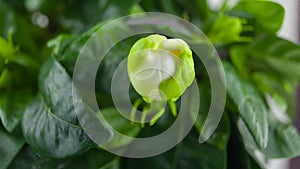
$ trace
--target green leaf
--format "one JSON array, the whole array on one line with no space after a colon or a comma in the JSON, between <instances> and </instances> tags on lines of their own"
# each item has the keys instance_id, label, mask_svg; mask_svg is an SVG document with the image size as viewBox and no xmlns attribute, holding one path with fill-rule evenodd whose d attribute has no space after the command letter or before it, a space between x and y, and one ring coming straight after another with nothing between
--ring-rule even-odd
<instances>
[{"instance_id":1,"label":"green leaf","mask_svg":"<svg viewBox=\"0 0 300 169\"><path fill-rule=\"evenodd\" d=\"M47 48L48 46L51 50L52 48L52 53L57 56L62 55L63 55L71 44L76 40L77 36L68 34L60 34L60 35L52 39L47 42Z\"/></svg>"},{"instance_id":2,"label":"green leaf","mask_svg":"<svg viewBox=\"0 0 300 169\"><path fill-rule=\"evenodd\" d=\"M248 45L243 45L248 52L250 52L251 53L246 53L249 57L256 58L260 59L270 57L286 59L291 60L300 61L300 55L299 57L300 49L299 45L291 42L287 40L277 37L274 35L272 35L264 33L258 33L254 38L252 43L246 44ZM236 46L238 48L242 46Z\"/></svg>"},{"instance_id":3,"label":"green leaf","mask_svg":"<svg viewBox=\"0 0 300 169\"><path fill-rule=\"evenodd\" d=\"M199 133L201 133L203 129L203 127L206 121L207 116L209 111L211 98L211 91L209 83L205 81L200 81L198 86L200 95L201 104L195 125L196 128ZM227 144L229 139L230 131L230 123L229 118L226 112L224 112L223 116L216 130L207 142L208 143L220 149L220 150L224 150L227 148Z\"/></svg>"},{"instance_id":4,"label":"green leaf","mask_svg":"<svg viewBox=\"0 0 300 169\"><path fill-rule=\"evenodd\" d=\"M18 43L22 49L28 53L33 55L37 55L37 45L34 39L33 38L36 33L35 31L34 33L35 27L29 24L28 23L25 18L17 13L9 6L4 1L0 1L0 36L5 37L7 36L9 31L13 29L14 35L14 39L17 45Z\"/></svg>"},{"instance_id":5,"label":"green leaf","mask_svg":"<svg viewBox=\"0 0 300 169\"><path fill-rule=\"evenodd\" d=\"M36 98L29 106L26 111L25 116L23 120L23 130L26 140L33 150L39 154L45 157L54 158L63 158L81 153L86 150L93 146L92 142L85 133L83 129L78 125L65 121L51 112L45 105L44 101L40 98Z\"/></svg>"},{"instance_id":6,"label":"green leaf","mask_svg":"<svg viewBox=\"0 0 300 169\"><path fill-rule=\"evenodd\" d=\"M0 118L4 127L7 131L11 133L16 127L19 124L22 117L27 104L30 100L31 98L31 94L29 91L23 90L22 91L8 92L4 92L0 94Z\"/></svg>"},{"instance_id":7,"label":"green leaf","mask_svg":"<svg viewBox=\"0 0 300 169\"><path fill-rule=\"evenodd\" d=\"M254 141L251 135L244 124L239 126L240 132L243 137L243 140L248 152L254 154L257 149L264 154L266 158L290 158L298 156L300 153L300 137L296 129L293 125L290 120L283 111L280 105L276 105L275 98L271 98L271 96L267 95L267 101L270 108L268 116L269 117L268 142L267 147L264 149L257 148L254 143ZM246 123L244 119L244 123Z\"/></svg>"},{"instance_id":8,"label":"green leaf","mask_svg":"<svg viewBox=\"0 0 300 169\"><path fill-rule=\"evenodd\" d=\"M137 39L137 37L131 37L117 44L111 49L110 50L104 58L99 67L96 78L96 83L95 87L97 92L101 92L107 94L111 94L111 81L116 69L123 60L127 57L131 47L133 44Z\"/></svg>"},{"instance_id":9,"label":"green leaf","mask_svg":"<svg viewBox=\"0 0 300 169\"><path fill-rule=\"evenodd\" d=\"M55 38L48 41L48 47L52 49L54 57L65 67L68 73L72 74L77 58L79 55L83 46L92 35L94 33L106 22L101 22L101 23L95 26L80 36L72 35L61 35Z\"/></svg>"},{"instance_id":10,"label":"green leaf","mask_svg":"<svg viewBox=\"0 0 300 169\"><path fill-rule=\"evenodd\" d=\"M18 52L16 53L8 59L11 62L19 65L27 69L33 70L37 71L39 67L39 63L38 63L31 57L26 54L21 52Z\"/></svg>"},{"instance_id":11,"label":"green leaf","mask_svg":"<svg viewBox=\"0 0 300 169\"><path fill-rule=\"evenodd\" d=\"M8 40L3 39L5 38L0 37L0 58L1 56L4 60L5 58L5 64L7 64L10 62L15 63L21 66L32 69L33 68L37 68L38 66L38 65L35 60L34 60L29 56L26 54L19 51L19 47L13 45L13 34L12 30L11 30L8 35Z\"/></svg>"},{"instance_id":12,"label":"green leaf","mask_svg":"<svg viewBox=\"0 0 300 169\"><path fill-rule=\"evenodd\" d=\"M287 114L293 119L295 115L296 103L294 93L298 86L299 77L300 57L299 58L300 49L299 45L293 43L283 39L277 37L273 35L263 34L258 34L254 39L252 43L245 45L239 45L233 46L230 50L230 56L232 61L234 65L237 69L240 74L244 77L250 79L254 81L262 94L269 93L273 96L280 97L285 100L288 106Z\"/></svg>"},{"instance_id":13,"label":"green leaf","mask_svg":"<svg viewBox=\"0 0 300 169\"><path fill-rule=\"evenodd\" d=\"M253 157L254 153L252 149L250 150L247 146L249 140L245 140L245 138L241 136L240 132L234 124L232 124L231 127L231 133L230 140L228 146L228 156L228 167L229 169L233 168L250 169L261 169L263 168L260 163L260 162L257 161L256 157Z\"/></svg>"},{"instance_id":14,"label":"green leaf","mask_svg":"<svg viewBox=\"0 0 300 169\"><path fill-rule=\"evenodd\" d=\"M220 14L216 20L214 22L209 30L209 32L207 35L210 40L213 44L219 45L221 44L225 45L236 42L246 42L251 40L252 39L242 36L241 34L243 30L243 20L237 17L228 16L223 14Z\"/></svg>"},{"instance_id":15,"label":"green leaf","mask_svg":"<svg viewBox=\"0 0 300 169\"><path fill-rule=\"evenodd\" d=\"M227 90L229 94L233 100L238 109L239 115L243 118L256 143L260 148L264 148L267 146L268 136L268 131L267 110L266 105L255 87L250 83L242 79L237 73L233 66L226 62L223 62L224 67L225 71L227 86Z\"/></svg>"},{"instance_id":16,"label":"green leaf","mask_svg":"<svg viewBox=\"0 0 300 169\"><path fill-rule=\"evenodd\" d=\"M6 89L10 87L12 83L11 72L6 68L3 70L2 70L0 78L0 89Z\"/></svg>"},{"instance_id":17,"label":"green leaf","mask_svg":"<svg viewBox=\"0 0 300 169\"><path fill-rule=\"evenodd\" d=\"M117 53L115 53L115 55L117 57L104 58L99 67L96 78L95 83L95 88L96 92L99 92L111 95L111 84L112 78L118 65L119 65L124 58L125 57L121 57L126 55L124 51L123 55L121 51ZM121 55L118 55L119 54Z\"/></svg>"},{"instance_id":18,"label":"green leaf","mask_svg":"<svg viewBox=\"0 0 300 169\"><path fill-rule=\"evenodd\" d=\"M251 66L248 64L246 64L248 60L248 54L249 50L247 46L245 45L234 45L234 46L230 48L229 53L230 51L230 58L233 64L236 68L239 73L244 77L248 77Z\"/></svg>"},{"instance_id":19,"label":"green leaf","mask_svg":"<svg viewBox=\"0 0 300 169\"><path fill-rule=\"evenodd\" d=\"M288 76L289 78L293 78L300 79L300 62L296 62L292 60L283 59L279 58L272 58L270 57L265 59L268 65L276 71L280 73L284 76Z\"/></svg>"},{"instance_id":20,"label":"green leaf","mask_svg":"<svg viewBox=\"0 0 300 169\"><path fill-rule=\"evenodd\" d=\"M1 37L0 38L0 89L5 89L5 92L10 91L17 93L16 90L20 91L23 89L31 88L31 89L35 88L36 77L38 68L39 68L39 64L31 57L23 52L19 51L19 47L13 45L13 33L14 32L10 31L8 36L8 40L6 40Z\"/></svg>"},{"instance_id":21,"label":"green leaf","mask_svg":"<svg viewBox=\"0 0 300 169\"><path fill-rule=\"evenodd\" d=\"M214 132L209 140L207 140L207 144L208 143L212 145L215 146L221 150L225 150L227 148L228 140L229 142L230 128L230 121L227 113L225 111L223 115L223 116L215 132Z\"/></svg>"},{"instance_id":22,"label":"green leaf","mask_svg":"<svg viewBox=\"0 0 300 169\"><path fill-rule=\"evenodd\" d=\"M24 139L21 138L7 133L0 125L0 155L1 159L0 164L0 169L6 169L10 164L21 149L23 146L25 142Z\"/></svg>"},{"instance_id":23,"label":"green leaf","mask_svg":"<svg viewBox=\"0 0 300 169\"><path fill-rule=\"evenodd\" d=\"M29 146L25 146L22 150L16 157L9 167L8 169L27 169L31 168L38 169L52 169L56 168L67 169L81 169L85 168L90 169L99 169L99 168L108 164L115 158L115 156L106 152L102 150L92 149L84 153L79 156L62 160L55 160L37 156L30 148Z\"/></svg>"},{"instance_id":24,"label":"green leaf","mask_svg":"<svg viewBox=\"0 0 300 169\"><path fill-rule=\"evenodd\" d=\"M136 123L133 123L122 116L115 108L111 107L107 108L105 108L100 110L102 115L103 116L105 121L115 130L127 136L134 137L136 137L138 134L141 128L140 129L140 124ZM109 144L104 144L106 148L107 147L112 147L114 148L126 145L130 143L129 140L126 139L122 137L120 138L116 135L112 140L107 143Z\"/></svg>"},{"instance_id":25,"label":"green leaf","mask_svg":"<svg viewBox=\"0 0 300 169\"><path fill-rule=\"evenodd\" d=\"M55 59L51 57L42 67L39 78L39 87L40 95L34 99L34 101L27 107L22 124L24 136L32 149L42 156L53 158L63 158L76 155L85 151L94 146L95 146L80 125L73 104L73 99L79 101L80 107L78 113L87 113L92 111L85 106L84 103L80 102L81 99L78 94L72 95L72 81L64 68ZM110 132L104 127L98 129L97 133L101 136L102 141L108 140L110 137ZM89 131L94 129L85 129Z\"/></svg>"},{"instance_id":26,"label":"green leaf","mask_svg":"<svg viewBox=\"0 0 300 169\"><path fill-rule=\"evenodd\" d=\"M165 169L180 169L184 168L193 169L226 169L226 151L221 151L216 148L209 145L205 143L199 144L197 140L196 136L189 135L184 139L183 143L181 143L174 148L162 154L153 157L138 159L128 159L124 162L124 166L129 169L139 169L142 165L144 169L162 168Z\"/></svg>"},{"instance_id":27,"label":"green leaf","mask_svg":"<svg viewBox=\"0 0 300 169\"><path fill-rule=\"evenodd\" d=\"M296 84L298 84L298 82L296 82L294 89L290 89L290 83L286 81L283 81L274 75L262 72L256 72L258 73L253 73L252 78L256 83L258 88L260 89L260 91L266 95L270 95L273 100L277 102L283 111L288 114L288 115L290 119L294 119L296 111L295 112L296 106L296 102L297 98L295 96ZM268 106L272 109L272 104Z\"/></svg>"},{"instance_id":28,"label":"green leaf","mask_svg":"<svg viewBox=\"0 0 300 169\"><path fill-rule=\"evenodd\" d=\"M120 163L118 159L117 159L115 160L114 160L102 167L99 169L120 169Z\"/></svg>"},{"instance_id":29,"label":"green leaf","mask_svg":"<svg viewBox=\"0 0 300 169\"><path fill-rule=\"evenodd\" d=\"M269 140L268 145L264 153L269 158L289 158L296 157L300 155L300 137L296 128L292 125L285 125L278 123L274 123L274 122L270 124L269 129Z\"/></svg>"},{"instance_id":30,"label":"green leaf","mask_svg":"<svg viewBox=\"0 0 300 169\"><path fill-rule=\"evenodd\" d=\"M50 47L54 50L54 56L66 69L69 74L72 74L78 56L81 50L81 49L90 36L86 36L84 35L81 37L79 37L75 38L75 36L73 41L71 37L64 39L68 42L57 42L54 38L51 43L51 40L49 46ZM59 36L58 39L56 40L59 40ZM58 52L57 54L55 53Z\"/></svg>"},{"instance_id":31,"label":"green leaf","mask_svg":"<svg viewBox=\"0 0 300 169\"><path fill-rule=\"evenodd\" d=\"M66 68L68 73L72 75L77 58L85 44L93 34L97 32L101 27L111 20L104 21L106 22L101 22L80 36L67 36L69 35L54 38L47 43L49 47L54 50L54 55L57 60ZM106 93L110 90L110 86L111 78L113 74L114 67L116 67L122 60L124 58L128 55L130 48L134 41L136 41L137 37L131 37L126 39L112 47L104 58L100 65L96 80L96 84L96 90ZM97 34L102 38L109 39L115 39L115 40L119 38L118 34L121 32L126 33L129 31L126 25L119 23L118 27L114 27L114 29L109 29L110 33L101 35ZM94 46L98 48L90 49L85 50L103 50L107 49L104 46L109 44L105 42L107 41L102 41L100 45ZM104 84L100 84L97 82L98 80L104 82ZM96 38L98 36L93 36ZM109 63L104 63L107 61ZM112 63L112 65L108 64ZM101 79L104 78L104 80Z\"/></svg>"},{"instance_id":32,"label":"green leaf","mask_svg":"<svg viewBox=\"0 0 300 169\"><path fill-rule=\"evenodd\" d=\"M16 50L17 52L17 48L15 48L11 43L4 39L5 38L0 37L0 57L5 58L10 56L14 54L15 52Z\"/></svg>"},{"instance_id":33,"label":"green leaf","mask_svg":"<svg viewBox=\"0 0 300 169\"><path fill-rule=\"evenodd\" d=\"M284 16L284 8L280 5L274 2L258 0L253 0L255 1L241 1L235 6L234 10L248 13L252 15L255 19L257 23L258 28L262 27L264 29L271 32L277 32L280 28L283 22Z\"/></svg>"},{"instance_id":34,"label":"green leaf","mask_svg":"<svg viewBox=\"0 0 300 169\"><path fill-rule=\"evenodd\" d=\"M126 1L112 0L108 1L94 0L86 0L85 2L77 1L67 3L63 2L56 4L55 7L59 5L63 7L61 14L58 20L61 26L74 33L77 33L85 31L101 21L104 21L109 19L118 18L130 14L130 10L133 5L140 0L130 0Z\"/></svg>"},{"instance_id":35,"label":"green leaf","mask_svg":"<svg viewBox=\"0 0 300 169\"><path fill-rule=\"evenodd\" d=\"M101 23L97 25L93 28L80 36L76 36L67 34L63 34L47 42L48 47L51 48L54 55L64 66L67 70L69 74L72 74L76 60L82 48L93 33L97 31L105 22L101 22ZM112 47L109 52L105 56L102 61L97 72L95 83L96 92L99 92L110 95L111 93L111 82L115 69L128 54L132 45L137 38L138 37L133 37L126 39ZM121 30L117 28L116 29L111 31Z\"/></svg>"}]
</instances>

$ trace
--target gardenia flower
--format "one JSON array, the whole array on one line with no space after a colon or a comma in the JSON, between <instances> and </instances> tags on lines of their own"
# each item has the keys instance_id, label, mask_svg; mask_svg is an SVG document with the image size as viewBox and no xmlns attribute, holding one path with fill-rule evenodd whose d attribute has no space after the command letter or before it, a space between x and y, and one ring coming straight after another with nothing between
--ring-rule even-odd
<instances>
[{"instance_id":1,"label":"gardenia flower","mask_svg":"<svg viewBox=\"0 0 300 169\"><path fill-rule=\"evenodd\" d=\"M168 39L164 36L155 34L139 40L134 44L130 51L128 58L128 73L130 81L135 89L143 98L146 102L150 103L154 101L176 101L184 92L188 86L190 86L195 77L194 64L192 56L192 52L188 45L182 39Z\"/></svg>"}]
</instances>

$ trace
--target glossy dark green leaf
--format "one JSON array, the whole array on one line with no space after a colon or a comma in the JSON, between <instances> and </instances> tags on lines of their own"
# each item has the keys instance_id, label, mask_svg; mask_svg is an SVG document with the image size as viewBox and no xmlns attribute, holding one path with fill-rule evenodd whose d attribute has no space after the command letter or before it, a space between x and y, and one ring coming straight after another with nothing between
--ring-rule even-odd
<instances>
[{"instance_id":1,"label":"glossy dark green leaf","mask_svg":"<svg viewBox=\"0 0 300 169\"><path fill-rule=\"evenodd\" d=\"M1 157L0 164L0 169L6 169L10 164L21 149L23 146L25 142L23 138L15 136L12 134L7 133L2 127L0 124L0 159Z\"/></svg>"},{"instance_id":2,"label":"glossy dark green leaf","mask_svg":"<svg viewBox=\"0 0 300 169\"><path fill-rule=\"evenodd\" d=\"M268 136L267 108L257 89L253 85L253 84L242 79L237 73L233 66L226 62L223 62L226 77L227 89L229 95L233 100L235 104L238 109L238 112L245 122L254 139L256 143L260 148L264 148L267 146Z\"/></svg>"},{"instance_id":3,"label":"glossy dark green leaf","mask_svg":"<svg viewBox=\"0 0 300 169\"><path fill-rule=\"evenodd\" d=\"M80 36L74 35L61 35L52 39L47 43L48 47L52 49L54 56L66 69L69 74L72 74L78 56L84 45L94 32L95 32L106 22L101 22L101 23L95 26Z\"/></svg>"},{"instance_id":4,"label":"glossy dark green leaf","mask_svg":"<svg viewBox=\"0 0 300 169\"><path fill-rule=\"evenodd\" d=\"M51 57L42 67L39 78L39 87L40 95L36 97L32 103L27 107L22 124L24 136L25 136L26 140L34 151L43 156L53 158L63 158L82 153L95 145L89 138L80 125L73 104L73 98L79 101L81 100L78 94L72 95L72 83L71 79L64 68L55 59ZM97 131L101 135L103 140L108 140L110 137L110 133L104 126ZM79 109L83 113L87 113L91 111L82 102Z\"/></svg>"},{"instance_id":5,"label":"glossy dark green leaf","mask_svg":"<svg viewBox=\"0 0 300 169\"><path fill-rule=\"evenodd\" d=\"M192 169L226 169L226 151L221 151L205 143L202 144L198 143L196 136L189 135L184 141L172 149L162 154L153 157L138 159L126 159L123 161L126 168L131 169L137 169L141 168L146 169L160 168L169 169L181 169L185 168Z\"/></svg>"},{"instance_id":6,"label":"glossy dark green leaf","mask_svg":"<svg viewBox=\"0 0 300 169\"><path fill-rule=\"evenodd\" d=\"M56 168L65 169L81 169L85 168L90 169L98 169L101 167L111 163L111 162L115 157L115 156L106 152L102 150L92 149L84 153L79 156L62 160L55 160L37 156L30 148L29 146L25 146L22 150L16 157L9 167L8 169L27 169L31 168L38 169L52 169Z\"/></svg>"},{"instance_id":7,"label":"glossy dark green leaf","mask_svg":"<svg viewBox=\"0 0 300 169\"><path fill-rule=\"evenodd\" d=\"M241 1L235 6L234 10L248 13L254 16L255 20L257 21L258 25L269 31L274 32L278 31L280 28L283 22L284 16L284 8L280 5L274 2L268 1L255 0L253 1Z\"/></svg>"},{"instance_id":8,"label":"glossy dark green leaf","mask_svg":"<svg viewBox=\"0 0 300 169\"><path fill-rule=\"evenodd\" d=\"M93 28L82 35L81 36L61 35L53 39L48 42L48 46L53 50L54 55L64 66L67 70L69 74L73 73L74 66L77 58L85 44L92 35L94 33L106 22L104 22L97 25ZM121 42L117 44L111 49L109 51L99 66L95 82L95 86L96 92L101 92L105 94L111 94L111 81L115 70L122 60L126 58L132 45L137 39L137 37L132 37L127 39L126 39ZM117 28L111 31L121 31ZM113 34L115 32L110 32Z\"/></svg>"},{"instance_id":9,"label":"glossy dark green leaf","mask_svg":"<svg viewBox=\"0 0 300 169\"><path fill-rule=\"evenodd\" d=\"M91 35L86 36L84 35L80 37L74 37L74 41L72 37L66 38L61 42L58 41L60 41L60 37L56 37L59 39L54 39L50 41L50 44L47 44L54 50L54 55L57 60L64 66L69 74L72 74L76 61L77 58L81 50L81 49L90 36ZM58 51L57 55L55 52Z\"/></svg>"},{"instance_id":10,"label":"glossy dark green leaf","mask_svg":"<svg viewBox=\"0 0 300 169\"><path fill-rule=\"evenodd\" d=\"M77 154L81 153L86 150L93 146L92 142L85 133L83 129L79 126L64 120L54 114L48 108L44 106L45 104L42 98L36 98L29 106L26 111L23 121L23 130L26 140L34 151L43 156L53 158L63 158Z\"/></svg>"}]
</instances>

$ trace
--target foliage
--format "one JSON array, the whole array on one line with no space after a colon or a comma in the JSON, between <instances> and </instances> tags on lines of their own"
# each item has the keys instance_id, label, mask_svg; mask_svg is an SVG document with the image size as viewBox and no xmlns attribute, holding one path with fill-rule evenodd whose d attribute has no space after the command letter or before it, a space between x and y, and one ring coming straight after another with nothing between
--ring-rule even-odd
<instances>
[{"instance_id":1,"label":"foliage","mask_svg":"<svg viewBox=\"0 0 300 169\"><path fill-rule=\"evenodd\" d=\"M93 169L150 168L203 168L208 169L237 168L262 169L270 158L290 158L300 155L300 137L294 126L296 107L296 92L300 78L300 46L275 35L282 25L284 14L284 8L275 2L256 0L239 0L235 6L231 7L225 3L218 11L210 9L206 0L181 1L177 0L131 0L127 1L111 0L64 1L52 0L27 0L19 1L0 0L0 169L29 168L86 168ZM81 48L92 34L111 19L138 12L153 12L151 11L163 12L179 16L193 23L207 35L219 53L224 67L227 86L227 97L226 106L220 124L209 140L203 144L198 143L197 138L204 125L210 104L211 92L210 81L201 61L194 56L195 76L200 91L201 105L195 126L184 140L169 151L153 157L137 159L119 157L104 151L91 140L80 125L75 112L72 97L72 74L76 60ZM129 53L130 49L139 37L131 37L112 48L99 67L96 80L96 94L102 114L112 125L117 130L129 136L138 137L157 134L169 127L176 117L164 112L153 126L141 126L124 119L114 107L110 89L110 84L115 68ZM110 140L111 131L105 127L99 132L102 140ZM128 140L115 139L109 146L117 147L129 144ZM96 118L101 116L81 102L80 110L94 114ZM132 87L129 90L132 102L142 98ZM41 18L48 18L48 23L40 23ZM257 152L263 155L264 161L258 159ZM76 100L81 100L80 94L75 91ZM172 105L164 111L174 112ZM146 103L137 107L142 109Z\"/></svg>"}]
</instances>

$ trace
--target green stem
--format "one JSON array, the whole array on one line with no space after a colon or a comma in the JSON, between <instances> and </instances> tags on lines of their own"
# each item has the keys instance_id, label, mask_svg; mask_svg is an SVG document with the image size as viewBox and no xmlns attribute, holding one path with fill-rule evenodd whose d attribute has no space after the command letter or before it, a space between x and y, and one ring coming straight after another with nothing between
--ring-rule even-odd
<instances>
[{"instance_id":1,"label":"green stem","mask_svg":"<svg viewBox=\"0 0 300 169\"><path fill-rule=\"evenodd\" d=\"M173 115L173 116L177 116L177 110L176 103L173 101L168 101L168 104L170 108L171 112Z\"/></svg>"},{"instance_id":2,"label":"green stem","mask_svg":"<svg viewBox=\"0 0 300 169\"><path fill-rule=\"evenodd\" d=\"M161 108L158 112L158 113L154 115L150 122L150 126L153 126L157 121L164 113L165 112L165 108Z\"/></svg>"},{"instance_id":3,"label":"green stem","mask_svg":"<svg viewBox=\"0 0 300 169\"><path fill-rule=\"evenodd\" d=\"M145 119L146 119L149 108L146 106L143 108L141 119L141 127L144 128L145 124Z\"/></svg>"},{"instance_id":4,"label":"green stem","mask_svg":"<svg viewBox=\"0 0 300 169\"><path fill-rule=\"evenodd\" d=\"M131 123L133 124L135 120L136 113L138 109L138 108L142 102L142 99L140 98L136 100L135 101L133 105L133 108L131 109L130 116Z\"/></svg>"}]
</instances>

